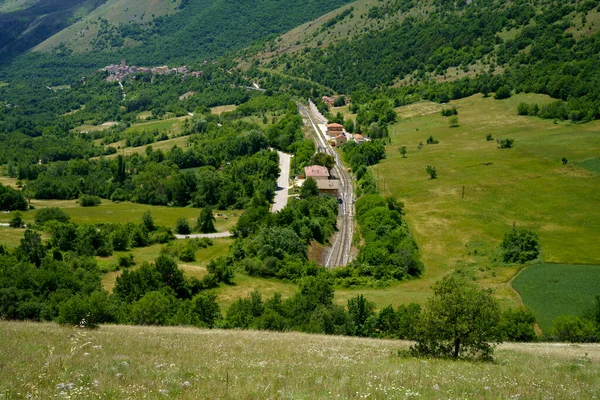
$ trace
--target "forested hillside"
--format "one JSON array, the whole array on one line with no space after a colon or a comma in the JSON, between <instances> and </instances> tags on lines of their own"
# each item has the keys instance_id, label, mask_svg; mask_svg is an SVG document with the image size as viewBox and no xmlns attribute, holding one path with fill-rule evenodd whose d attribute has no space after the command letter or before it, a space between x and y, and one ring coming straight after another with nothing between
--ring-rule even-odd
<instances>
[{"instance_id":1,"label":"forested hillside","mask_svg":"<svg viewBox=\"0 0 600 400\"><path fill-rule=\"evenodd\" d=\"M600 42L598 31L600 21L597 1L537 1L476 1L472 2L432 1L426 14L413 1L396 0L374 6L360 19L370 19L383 22L351 39L341 38L329 44L313 46L310 41L303 51L288 53L263 59L263 65L266 69L320 83L339 93L350 94L360 88L401 87L400 93L405 95L418 91L421 97L442 102L467 96L479 92L494 92L503 86L518 92L543 93L570 103L553 113L552 117L564 119L570 115L575 120L588 120L598 117L600 71L597 67ZM329 20L338 24L353 15L349 14L339 21ZM329 30L327 20L321 30ZM322 33L317 29L312 36Z\"/></svg>"},{"instance_id":2,"label":"forested hillside","mask_svg":"<svg viewBox=\"0 0 600 400\"><path fill-rule=\"evenodd\" d=\"M3 1L0 5L0 63L10 60L12 56L26 51L62 29L69 26L82 16L106 2L106 0L40 0L31 2Z\"/></svg>"},{"instance_id":3,"label":"forested hillside","mask_svg":"<svg viewBox=\"0 0 600 400\"><path fill-rule=\"evenodd\" d=\"M110 1L81 21L38 46L34 54L25 54L6 65L11 57L3 57L5 66L0 71L0 81L17 81L27 77L41 77L45 83L54 78L53 84L61 84L88 74L91 70L125 58L133 65L146 65L181 64L214 59L230 51L239 50L270 35L279 34L345 4L348 0L304 1L286 1L284 7L280 1L269 0L228 2L230 1L185 0L171 10L161 2L134 4L128 5L126 1ZM39 35L33 43L18 39L18 47L11 54L23 53L50 35ZM69 25L63 24L54 29L51 34ZM33 12L27 9L19 12ZM10 14L0 14L6 17Z\"/></svg>"}]
</instances>

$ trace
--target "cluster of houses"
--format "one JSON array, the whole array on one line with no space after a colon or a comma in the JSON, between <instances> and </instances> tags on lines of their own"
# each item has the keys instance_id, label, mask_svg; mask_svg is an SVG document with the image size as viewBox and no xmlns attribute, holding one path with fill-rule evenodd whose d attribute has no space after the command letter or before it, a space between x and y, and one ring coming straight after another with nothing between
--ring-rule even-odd
<instances>
[{"instance_id":1,"label":"cluster of houses","mask_svg":"<svg viewBox=\"0 0 600 400\"><path fill-rule=\"evenodd\" d=\"M123 59L120 64L113 64L100 69L99 71L105 71L110 73L106 80L109 82L114 82L119 81L119 82L128 77L140 73L150 73L154 75L161 75L174 74L179 75L185 78L186 76L199 77L203 75L203 71L189 71L188 66L183 66L175 68L170 68L166 66L153 67L149 68L147 67L127 66L125 61Z\"/></svg>"},{"instance_id":2,"label":"cluster of houses","mask_svg":"<svg viewBox=\"0 0 600 400\"><path fill-rule=\"evenodd\" d=\"M370 140L359 134L351 134L345 131L343 125L337 123L327 124L327 132L330 137L329 143L334 147L338 147L344 144L349 140L352 140L360 144Z\"/></svg>"}]
</instances>

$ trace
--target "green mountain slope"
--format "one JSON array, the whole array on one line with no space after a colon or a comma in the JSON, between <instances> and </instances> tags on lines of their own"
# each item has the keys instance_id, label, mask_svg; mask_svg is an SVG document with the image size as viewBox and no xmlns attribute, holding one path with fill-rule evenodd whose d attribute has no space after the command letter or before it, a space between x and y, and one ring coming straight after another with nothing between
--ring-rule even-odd
<instances>
[{"instance_id":1,"label":"green mountain slope","mask_svg":"<svg viewBox=\"0 0 600 400\"><path fill-rule=\"evenodd\" d=\"M517 91L542 93L571 102L562 118L575 111L574 120L590 120L600 115L600 71L597 67L600 44L600 7L597 1L575 2L540 1L535 3L524 0L510 1L497 0L469 2L395 0L367 8L367 2L355 2L356 8L345 17L342 9L337 13L341 18L331 17L302 27L270 43L270 47L250 60L249 66L258 62L269 71L317 82L340 93L351 93L361 88L420 86L422 97L441 102L464 97L483 91L495 91L502 86ZM290 46L291 38L297 40Z\"/></svg>"},{"instance_id":2,"label":"green mountain slope","mask_svg":"<svg viewBox=\"0 0 600 400\"><path fill-rule=\"evenodd\" d=\"M125 0L110 0L83 19L37 46L34 50L13 60L7 57L3 58L5 68L0 69L0 81L43 79L57 83L80 77L97 68L124 58L131 64L144 65L180 64L214 59L232 50L239 50L271 35L280 34L301 24L348 3L348 0L301 1L293 0L284 3L275 0L243 1L232 2L224 0L187 0L181 3L164 1L144 1L133 4ZM20 53L36 44L17 41Z\"/></svg>"},{"instance_id":3,"label":"green mountain slope","mask_svg":"<svg viewBox=\"0 0 600 400\"><path fill-rule=\"evenodd\" d=\"M16 54L22 53L32 47L66 27L104 3L107 0L47 0L25 1L8 0L0 3L0 54L4 60Z\"/></svg>"}]
</instances>

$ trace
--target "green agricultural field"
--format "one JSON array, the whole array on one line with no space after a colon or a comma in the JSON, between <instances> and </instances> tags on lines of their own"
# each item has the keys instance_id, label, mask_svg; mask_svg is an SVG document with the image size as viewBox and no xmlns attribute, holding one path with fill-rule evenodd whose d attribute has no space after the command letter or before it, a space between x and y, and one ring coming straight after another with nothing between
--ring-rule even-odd
<instances>
[{"instance_id":1,"label":"green agricultural field","mask_svg":"<svg viewBox=\"0 0 600 400\"><path fill-rule=\"evenodd\" d=\"M129 133L133 133L145 131L150 131L157 130L160 132L167 132L173 134L180 134L185 120L189 119L189 116L184 116L182 117L172 118L161 120L155 120L147 122L139 123L132 125L124 132Z\"/></svg>"},{"instance_id":2,"label":"green agricultural field","mask_svg":"<svg viewBox=\"0 0 600 400\"><path fill-rule=\"evenodd\" d=\"M600 157L594 157L596 158L591 158L577 163L578 166L588 169L598 174L600 174Z\"/></svg>"},{"instance_id":3,"label":"green agricultural field","mask_svg":"<svg viewBox=\"0 0 600 400\"><path fill-rule=\"evenodd\" d=\"M31 200L36 209L50 207L59 207L69 214L73 222L90 224L99 223L140 222L144 212L149 211L153 214L155 224L174 228L177 219L184 216L193 227L201 209L185 207L152 206L127 202L114 203L104 199L99 206L89 207L82 207L74 200ZM215 211L214 214L221 213L222 217L216 217L215 227L219 231L226 231L232 228L237 222L238 217L241 211ZM24 222L33 223L36 210L22 212ZM12 217L12 213L1 213L0 218L0 223L9 221Z\"/></svg>"},{"instance_id":4,"label":"green agricultural field","mask_svg":"<svg viewBox=\"0 0 600 400\"><path fill-rule=\"evenodd\" d=\"M596 243L600 233L600 176L577 163L600 155L600 122L574 124L517 116L516 107L521 102L545 104L553 100L543 95L519 95L500 101L477 95L450 103L458 109L459 127L450 128L448 118L440 116L438 106L421 103L397 109L403 118L391 128L392 144L388 146L387 159L373 168L384 194L394 196L405 203L407 219L421 249L426 270L423 279L414 280L372 293L374 298L383 297L398 302L423 302L431 285L445 274L456 270L478 281L481 285L493 288L504 305L518 305L518 298L508 283L518 269L499 265L492 261L497 255L497 248L504 234L515 223L517 227L532 229L540 235L543 260L547 262L574 264L599 264L600 248ZM515 146L511 149L498 149L495 141L485 141L490 132L494 138L515 138ZM428 164L437 167L438 179L430 180L425 170ZM401 146L408 146L408 156L403 159L399 151ZM426 140L431 134L440 144L426 145ZM570 160L566 166L561 163L562 156ZM462 200L463 185L466 194ZM424 144L419 151L419 142Z\"/></svg>"},{"instance_id":5,"label":"green agricultural field","mask_svg":"<svg viewBox=\"0 0 600 400\"><path fill-rule=\"evenodd\" d=\"M537 322L542 330L546 332L551 325L553 319L562 315L574 315L581 316L587 309L591 309L594 303L595 296L600 295L600 265L537 264L526 268L516 276L512 283L513 287L518 291L526 305L535 313Z\"/></svg>"},{"instance_id":6,"label":"green agricultural field","mask_svg":"<svg viewBox=\"0 0 600 400\"><path fill-rule=\"evenodd\" d=\"M600 347L594 345L560 346L553 344L508 344L500 346L493 363L407 358L398 357L398 350L408 349L409 342L259 331L224 331L192 328L106 325L92 331L46 323L0 321L3 338L0 342L0 364L7 373L0 374L0 396L6 398L51 397L120 399L124 398L239 399L274 398L317 399L406 399L411 398L434 399L462 398L475 399L592 399L600 396Z\"/></svg>"}]
</instances>

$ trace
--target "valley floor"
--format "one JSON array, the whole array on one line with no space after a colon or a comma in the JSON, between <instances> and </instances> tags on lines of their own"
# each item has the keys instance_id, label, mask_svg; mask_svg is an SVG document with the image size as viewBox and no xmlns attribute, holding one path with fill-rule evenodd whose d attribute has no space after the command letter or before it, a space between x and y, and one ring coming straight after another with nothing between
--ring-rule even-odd
<instances>
[{"instance_id":1,"label":"valley floor","mask_svg":"<svg viewBox=\"0 0 600 400\"><path fill-rule=\"evenodd\" d=\"M171 327L102 326L92 331L46 323L2 322L0 326L0 398L143 398L224 398L239 399L262 398L445 398L591 399L600 396L600 345L530 344L504 344L497 350L495 363L402 358L397 352L410 346L408 342L300 334L247 331L226 331Z\"/></svg>"}]
</instances>

